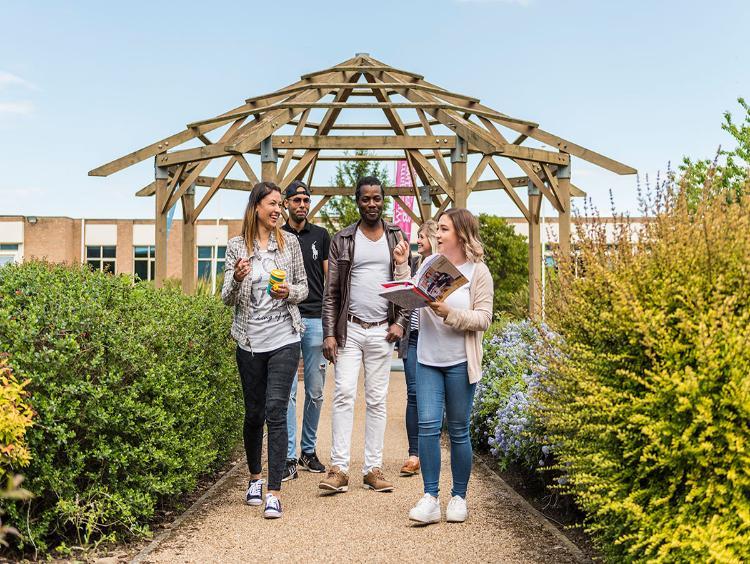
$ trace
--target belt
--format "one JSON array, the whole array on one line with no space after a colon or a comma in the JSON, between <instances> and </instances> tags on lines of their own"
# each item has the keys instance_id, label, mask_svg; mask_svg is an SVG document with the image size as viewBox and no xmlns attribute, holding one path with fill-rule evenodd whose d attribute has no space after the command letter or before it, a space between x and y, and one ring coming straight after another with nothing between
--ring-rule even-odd
<instances>
[{"instance_id":1,"label":"belt","mask_svg":"<svg viewBox=\"0 0 750 564\"><path fill-rule=\"evenodd\" d=\"M381 321L373 322L368 322L364 321L353 315L350 314L346 316L348 320L359 325L364 329L368 329L379 326L388 322L387 319Z\"/></svg>"}]
</instances>

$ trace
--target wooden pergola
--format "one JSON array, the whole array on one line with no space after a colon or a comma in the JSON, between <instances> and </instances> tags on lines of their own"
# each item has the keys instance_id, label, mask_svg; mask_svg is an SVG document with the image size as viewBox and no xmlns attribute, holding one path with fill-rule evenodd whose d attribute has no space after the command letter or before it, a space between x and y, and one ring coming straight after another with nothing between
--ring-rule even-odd
<instances>
[{"instance_id":1,"label":"wooden pergola","mask_svg":"<svg viewBox=\"0 0 750 564\"><path fill-rule=\"evenodd\" d=\"M315 164L322 161L373 160L407 160L414 187L396 186L386 190L418 224L441 215L450 206L465 207L472 191L503 190L528 222L530 314L537 318L541 311L541 270L542 258L540 216L542 197L547 199L559 215L559 252L570 253L571 197L586 195L571 183L570 155L622 175L638 172L631 167L540 129L537 123L511 117L481 104L479 99L440 88L418 74L388 66L364 53L330 68L304 75L296 82L271 93L249 98L241 105L216 117L189 123L185 130L89 171L90 176L106 176L153 157L155 164L155 179L135 195L155 197L156 285L165 279L167 260L167 213L179 201L183 211L182 285L186 293L195 291L195 222L219 189L248 191L260 180L277 182L283 189L294 180L307 178L312 194L322 196L310 213L313 218L333 195L352 194L353 189L314 185ZM356 123L340 118L342 112L355 113L385 115L385 123ZM416 211L409 210L401 198L413 194L421 204ZM214 177L202 174L214 160L223 165ZM370 156L346 154L345 150L370 150ZM242 171L243 179L228 178L229 173L236 168ZM196 187L207 188L196 205ZM521 172L517 175L505 174L508 165ZM469 156L475 162L469 175ZM485 172L491 179L480 179ZM526 190L525 199L518 191Z\"/></svg>"}]
</instances>

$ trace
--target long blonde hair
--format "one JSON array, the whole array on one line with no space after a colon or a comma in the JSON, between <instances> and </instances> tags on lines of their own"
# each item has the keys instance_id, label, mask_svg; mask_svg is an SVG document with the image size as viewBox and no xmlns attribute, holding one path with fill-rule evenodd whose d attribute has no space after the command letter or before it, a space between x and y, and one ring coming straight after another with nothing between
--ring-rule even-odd
<instances>
[{"instance_id":1,"label":"long blonde hair","mask_svg":"<svg viewBox=\"0 0 750 564\"><path fill-rule=\"evenodd\" d=\"M418 234L424 233L430 244L431 254L435 254L439 251L437 250L438 245L437 238L438 224L435 220L430 219L425 221L424 221L418 230ZM420 255L419 261L423 260Z\"/></svg>"},{"instance_id":2,"label":"long blonde hair","mask_svg":"<svg viewBox=\"0 0 750 564\"><path fill-rule=\"evenodd\" d=\"M449 217L452 222L459 240L463 244L463 249L468 261L476 263L482 262L484 255L483 247L479 233L479 223L475 216L468 210L464 208L452 208L445 211L445 215Z\"/></svg>"},{"instance_id":3,"label":"long blonde hair","mask_svg":"<svg viewBox=\"0 0 750 564\"><path fill-rule=\"evenodd\" d=\"M269 182L260 182L255 185L250 194L244 216L243 221L241 234L245 242L249 254L253 254L254 244L258 232L256 207L268 195L274 191L282 194L281 190L275 183ZM279 251L284 251L285 241L283 233L278 224L273 228L273 231Z\"/></svg>"}]
</instances>

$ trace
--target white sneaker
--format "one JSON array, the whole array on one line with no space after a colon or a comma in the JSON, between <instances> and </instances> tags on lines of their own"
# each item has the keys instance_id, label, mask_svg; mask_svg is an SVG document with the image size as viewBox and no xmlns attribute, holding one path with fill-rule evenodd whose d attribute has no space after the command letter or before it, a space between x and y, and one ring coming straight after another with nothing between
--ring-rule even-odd
<instances>
[{"instance_id":1,"label":"white sneaker","mask_svg":"<svg viewBox=\"0 0 750 564\"><path fill-rule=\"evenodd\" d=\"M438 499L429 494L425 494L409 512L409 519L427 525L425 524L438 523L441 519L441 509Z\"/></svg>"},{"instance_id":2,"label":"white sneaker","mask_svg":"<svg viewBox=\"0 0 750 564\"><path fill-rule=\"evenodd\" d=\"M465 499L457 495L452 497L448 504L446 511L446 522L463 522L467 519L468 513L467 505Z\"/></svg>"},{"instance_id":3,"label":"white sneaker","mask_svg":"<svg viewBox=\"0 0 750 564\"><path fill-rule=\"evenodd\" d=\"M264 518L269 519L273 519L282 517L282 512L280 500L272 494L268 493L267 492L265 500L264 514Z\"/></svg>"}]
</instances>

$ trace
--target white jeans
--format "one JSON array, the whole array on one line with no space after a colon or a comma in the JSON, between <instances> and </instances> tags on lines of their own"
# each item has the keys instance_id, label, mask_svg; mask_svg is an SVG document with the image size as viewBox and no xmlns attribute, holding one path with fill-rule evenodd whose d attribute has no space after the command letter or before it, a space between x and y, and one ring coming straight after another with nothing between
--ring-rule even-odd
<instances>
[{"instance_id":1,"label":"white jeans","mask_svg":"<svg viewBox=\"0 0 750 564\"><path fill-rule=\"evenodd\" d=\"M332 409L332 436L331 465L337 465L343 472L348 472L349 468L354 409L360 368L364 359L364 384L366 404L365 443L363 474L367 474L371 470L376 467L382 468L382 456L386 423L386 402L394 344L386 341L388 327L387 323L366 330L357 323L348 322L346 347L339 349L335 365L335 381Z\"/></svg>"}]
</instances>

